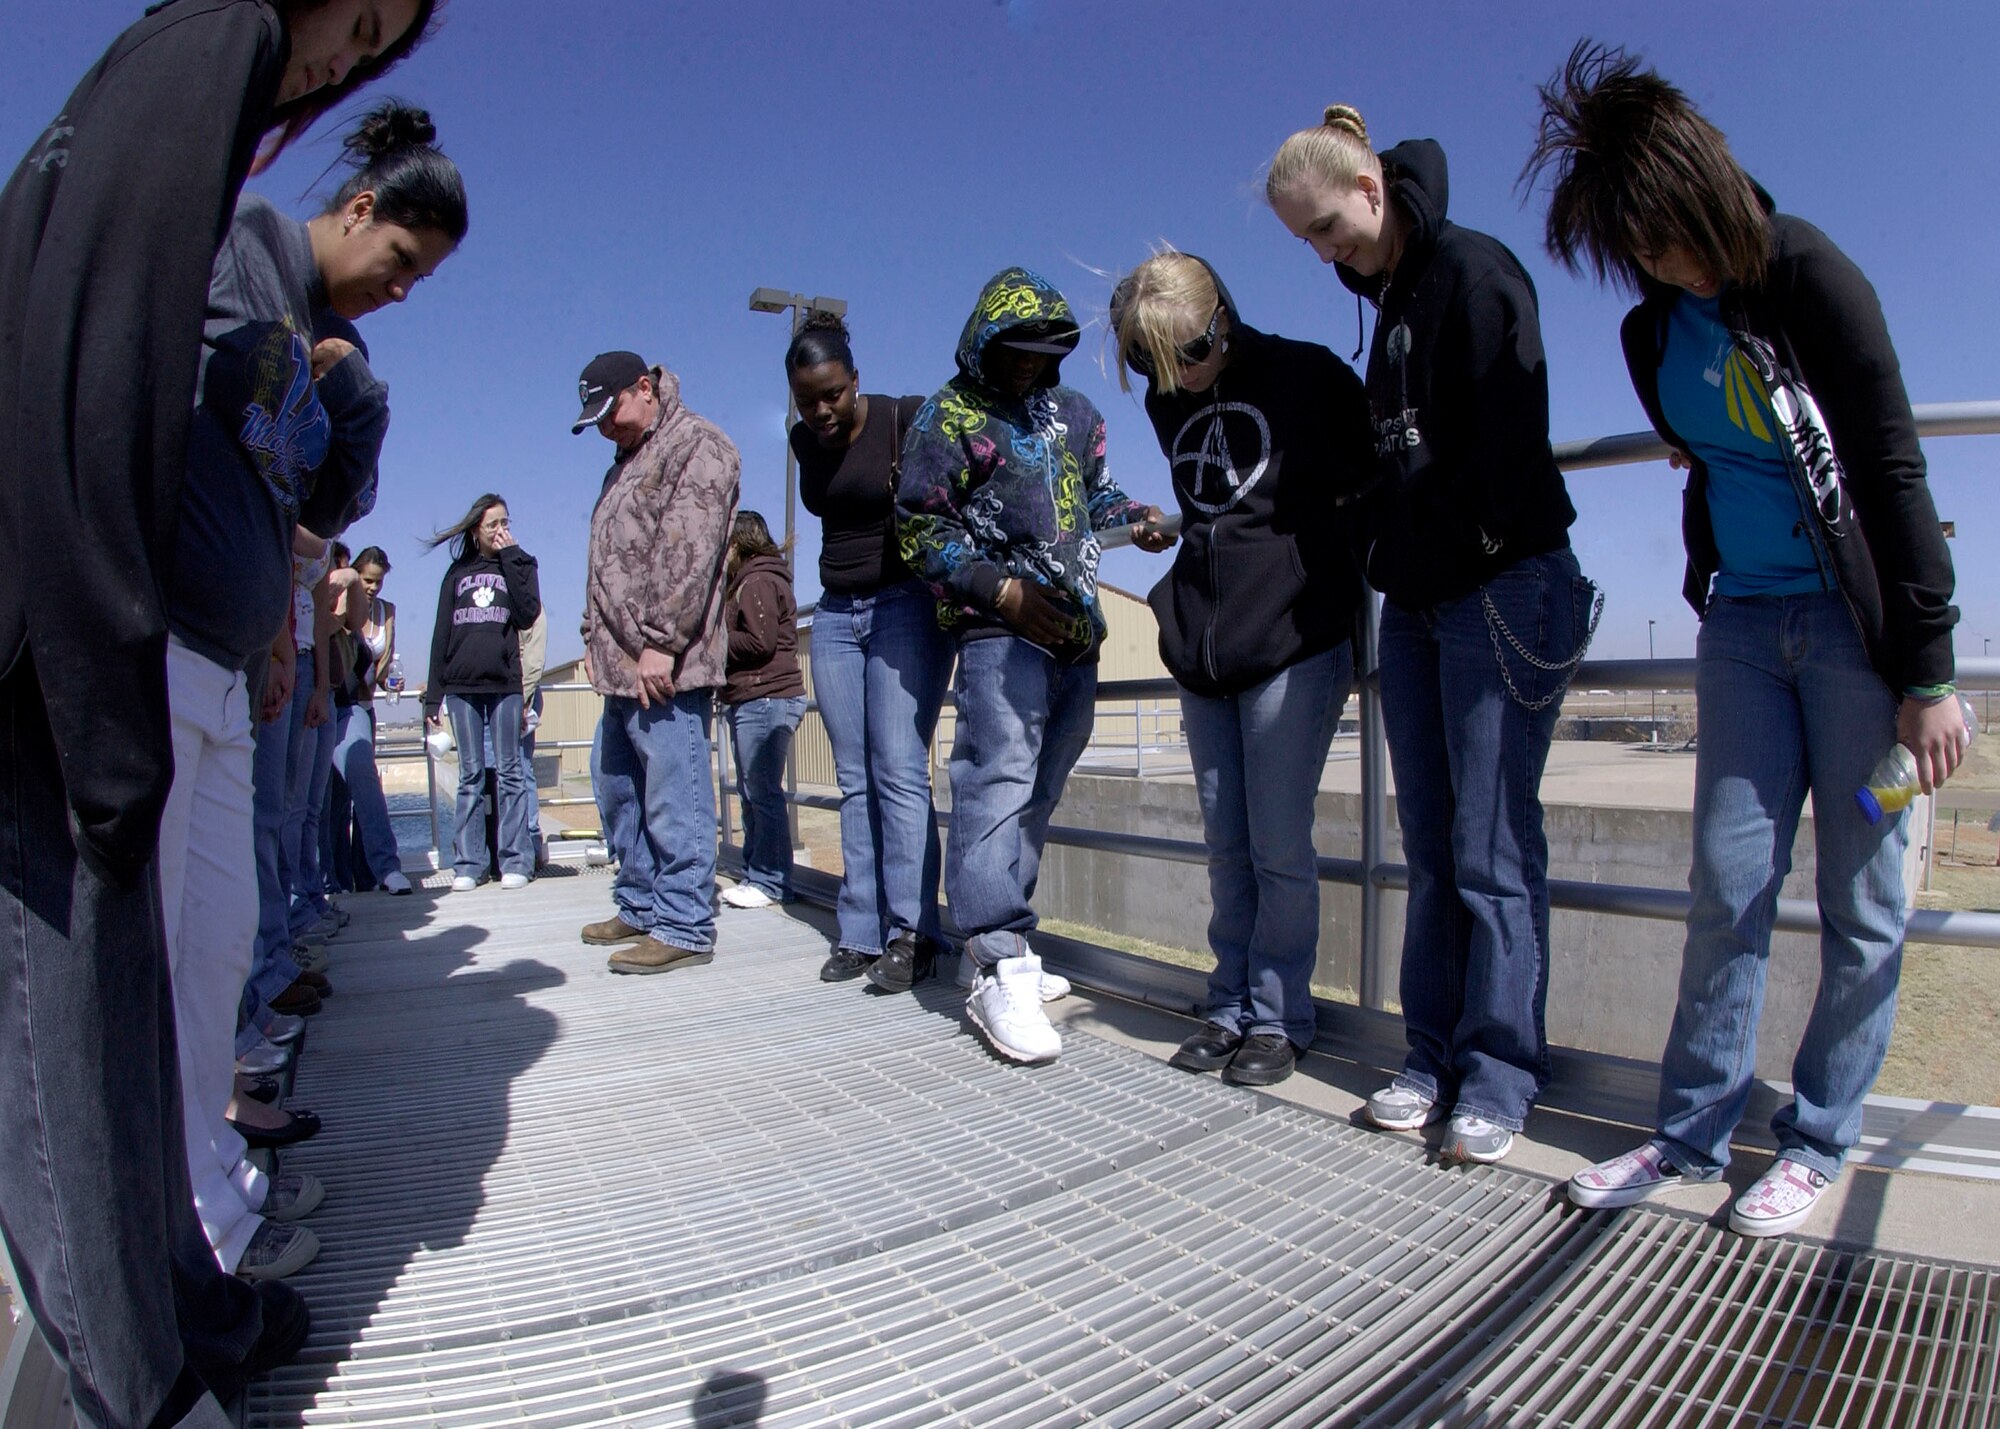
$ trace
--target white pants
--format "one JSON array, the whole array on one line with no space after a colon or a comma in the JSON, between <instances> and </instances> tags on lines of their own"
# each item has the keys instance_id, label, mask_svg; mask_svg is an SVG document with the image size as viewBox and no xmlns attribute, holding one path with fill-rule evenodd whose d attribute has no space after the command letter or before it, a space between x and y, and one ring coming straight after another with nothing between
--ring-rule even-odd
<instances>
[{"instance_id":1,"label":"white pants","mask_svg":"<svg viewBox=\"0 0 2000 1429\"><path fill-rule=\"evenodd\" d=\"M159 861L164 922L173 987L187 1156L197 1212L224 1271L233 1271L263 1219L255 1213L269 1192L267 1178L244 1158L247 1145L224 1116L233 1091L235 1034L243 986L250 973L258 914L258 888L254 856L252 774L254 747L246 680L170 639L167 666L175 774L161 826Z\"/></svg>"}]
</instances>

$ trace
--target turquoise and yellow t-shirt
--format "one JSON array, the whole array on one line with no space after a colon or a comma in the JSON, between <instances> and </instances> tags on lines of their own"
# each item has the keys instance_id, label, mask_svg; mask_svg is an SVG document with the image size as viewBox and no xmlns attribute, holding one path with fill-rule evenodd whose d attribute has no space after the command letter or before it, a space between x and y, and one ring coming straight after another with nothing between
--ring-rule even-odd
<instances>
[{"instance_id":1,"label":"turquoise and yellow t-shirt","mask_svg":"<svg viewBox=\"0 0 2000 1429\"><path fill-rule=\"evenodd\" d=\"M1708 468L1707 501L1720 561L1715 587L1718 594L1733 596L1800 594L1825 588L1780 442L1779 430L1762 383L1720 319L1718 301L1682 293L1671 314L1658 392L1666 420Z\"/></svg>"}]
</instances>

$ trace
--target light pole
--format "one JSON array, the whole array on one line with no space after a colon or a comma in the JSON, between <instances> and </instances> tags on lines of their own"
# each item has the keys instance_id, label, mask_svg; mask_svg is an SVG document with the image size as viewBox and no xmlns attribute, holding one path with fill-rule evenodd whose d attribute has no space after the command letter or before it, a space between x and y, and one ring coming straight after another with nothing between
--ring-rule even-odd
<instances>
[{"instance_id":1,"label":"light pole","mask_svg":"<svg viewBox=\"0 0 2000 1429\"><path fill-rule=\"evenodd\" d=\"M1649 722L1649 735L1651 743L1658 744L1657 707L1657 687L1651 690L1651 716ZM1654 660L1654 636L1656 620L1648 618L1648 655L1649 663Z\"/></svg>"},{"instance_id":2,"label":"light pole","mask_svg":"<svg viewBox=\"0 0 2000 1429\"><path fill-rule=\"evenodd\" d=\"M791 312L791 335L794 340L804 326L809 312L823 312L843 317L848 307L845 300L821 296L812 297L772 287L759 287L750 295L749 306L753 312L774 313ZM799 415L787 381L786 456L785 481L784 547L787 566L792 564L795 526L796 480L797 476L796 459L790 443L790 433Z\"/></svg>"},{"instance_id":3,"label":"light pole","mask_svg":"<svg viewBox=\"0 0 2000 1429\"><path fill-rule=\"evenodd\" d=\"M1984 716L1984 722L1989 732L1991 727L1991 690L1989 689L1983 694ZM1990 657L1990 637L1982 637L1982 658Z\"/></svg>"}]
</instances>

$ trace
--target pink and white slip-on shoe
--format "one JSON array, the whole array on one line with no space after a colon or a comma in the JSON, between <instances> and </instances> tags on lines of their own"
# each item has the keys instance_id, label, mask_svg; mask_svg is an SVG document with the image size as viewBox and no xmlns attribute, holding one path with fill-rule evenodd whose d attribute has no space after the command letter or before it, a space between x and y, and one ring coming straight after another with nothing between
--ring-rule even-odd
<instances>
[{"instance_id":1,"label":"pink and white slip-on shoe","mask_svg":"<svg viewBox=\"0 0 2000 1429\"><path fill-rule=\"evenodd\" d=\"M1569 1180L1567 1189L1570 1200L1578 1206L1591 1209L1621 1208L1639 1203L1683 1186L1719 1180L1719 1175L1691 1176L1678 1170L1667 1157L1665 1147L1657 1140L1650 1140L1638 1149L1579 1170Z\"/></svg>"},{"instance_id":2,"label":"pink and white slip-on shoe","mask_svg":"<svg viewBox=\"0 0 2000 1429\"><path fill-rule=\"evenodd\" d=\"M1730 1229L1747 1237L1760 1238L1786 1234L1800 1227L1810 1216L1819 1199L1831 1182L1829 1177L1795 1160L1781 1157L1736 1200L1730 1213Z\"/></svg>"}]
</instances>

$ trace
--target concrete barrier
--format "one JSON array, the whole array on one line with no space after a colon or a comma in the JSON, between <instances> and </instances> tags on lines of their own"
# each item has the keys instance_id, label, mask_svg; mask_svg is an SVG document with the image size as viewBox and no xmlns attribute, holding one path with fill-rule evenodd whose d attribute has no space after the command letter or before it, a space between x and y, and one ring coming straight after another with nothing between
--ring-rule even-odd
<instances>
[{"instance_id":1,"label":"concrete barrier","mask_svg":"<svg viewBox=\"0 0 2000 1429\"><path fill-rule=\"evenodd\" d=\"M1553 915L1548 1030L1550 1042L1590 1051L1655 1061L1667 1035L1675 1005L1683 935L1681 923L1559 911ZM1205 952L1210 903L1205 868L1051 845L1043 862L1035 905L1042 916L1196 952ZM1552 804L1545 811L1553 878L1686 890L1692 816L1685 811ZM1069 782L1057 823L1199 842L1203 832L1191 780L1176 778L1142 780L1077 774ZM1784 1079L1818 987L1817 938L1782 934L1773 937L1757 1072ZM1328 995L1353 1001L1359 986L1360 896L1357 888L1322 884L1320 955L1315 983ZM1359 859L1358 796L1324 790L1319 794L1315 844L1322 856ZM1784 896L1811 899L1815 864L1810 808L1800 826ZM1387 944L1401 948L1404 897L1392 891L1385 900ZM1392 798L1388 860L1403 860ZM949 798L946 781L939 781L941 802Z\"/></svg>"}]
</instances>

